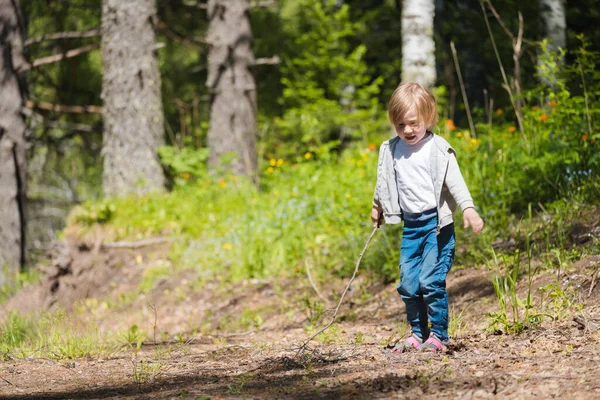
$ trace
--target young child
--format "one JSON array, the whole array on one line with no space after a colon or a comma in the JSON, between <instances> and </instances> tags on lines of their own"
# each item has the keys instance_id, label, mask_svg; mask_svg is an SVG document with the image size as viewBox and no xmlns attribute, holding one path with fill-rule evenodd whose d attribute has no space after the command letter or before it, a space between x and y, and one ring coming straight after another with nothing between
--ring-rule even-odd
<instances>
[{"instance_id":1,"label":"young child","mask_svg":"<svg viewBox=\"0 0 600 400\"><path fill-rule=\"evenodd\" d=\"M440 352L448 341L448 299L446 289L446 276L453 264L455 243L453 214L457 206L462 210L464 228L471 227L476 234L483 230L483 221L475 209L473 201L458 166L454 151L446 140L430 131L437 124L437 113L435 100L432 94L419 83L404 83L397 87L391 97L388 109L388 116L397 133L397 137L384 142L380 147L376 185L371 216L375 226L379 226L382 218L389 224L396 224L404 221L400 260L400 282L397 289L406 306L407 317L412 332L406 339L395 346L394 353L416 349ZM432 323L430 332L428 320Z\"/></svg>"}]
</instances>

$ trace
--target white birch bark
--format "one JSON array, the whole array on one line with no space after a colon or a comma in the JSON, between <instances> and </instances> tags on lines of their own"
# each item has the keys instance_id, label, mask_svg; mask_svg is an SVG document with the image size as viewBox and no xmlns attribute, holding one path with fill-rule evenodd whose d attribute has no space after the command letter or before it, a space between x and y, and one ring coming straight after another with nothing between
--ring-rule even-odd
<instances>
[{"instance_id":1,"label":"white birch bark","mask_svg":"<svg viewBox=\"0 0 600 400\"><path fill-rule=\"evenodd\" d=\"M420 83L428 88L432 88L435 84L436 80L434 30L433 24L435 9L435 0L403 0L401 27L402 31L402 81L405 82L411 81Z\"/></svg>"},{"instance_id":2,"label":"white birch bark","mask_svg":"<svg viewBox=\"0 0 600 400\"><path fill-rule=\"evenodd\" d=\"M540 10L542 37L549 40L547 51L557 52L559 48L566 49L566 17L564 0L540 0ZM552 64L544 66L542 59L538 57L537 67L539 75L540 82L548 87L555 87L558 70L564 61L560 54L557 60L558 62L555 67L551 67ZM542 53L538 51L538 56Z\"/></svg>"},{"instance_id":3,"label":"white birch bark","mask_svg":"<svg viewBox=\"0 0 600 400\"><path fill-rule=\"evenodd\" d=\"M559 47L565 49L566 47L566 18L564 0L540 0L540 6L541 8L540 13L542 20L544 31L544 37L551 40L549 49L556 51Z\"/></svg>"}]
</instances>

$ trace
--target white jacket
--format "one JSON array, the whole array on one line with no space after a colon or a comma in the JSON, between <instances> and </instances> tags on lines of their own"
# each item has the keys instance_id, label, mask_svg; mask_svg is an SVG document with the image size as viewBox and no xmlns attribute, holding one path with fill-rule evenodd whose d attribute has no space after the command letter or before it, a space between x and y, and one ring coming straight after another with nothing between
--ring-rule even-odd
<instances>
[{"instance_id":1,"label":"white jacket","mask_svg":"<svg viewBox=\"0 0 600 400\"><path fill-rule=\"evenodd\" d=\"M438 230L453 222L453 215L458 205L462 211L475 205L461 173L456 158L456 153L445 139L433 133L433 145L431 149L432 174L438 214ZM379 153L377 179L373 201L373 206L383 209L384 220L388 224L396 224L401 222L403 218L399 202L399 196L393 155L397 144L401 139L397 136L381 144Z\"/></svg>"}]
</instances>

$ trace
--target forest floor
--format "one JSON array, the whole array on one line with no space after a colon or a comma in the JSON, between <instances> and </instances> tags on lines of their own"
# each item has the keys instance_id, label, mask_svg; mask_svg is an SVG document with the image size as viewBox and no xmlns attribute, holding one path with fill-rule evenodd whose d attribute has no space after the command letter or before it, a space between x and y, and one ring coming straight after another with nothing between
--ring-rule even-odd
<instances>
[{"instance_id":1,"label":"forest floor","mask_svg":"<svg viewBox=\"0 0 600 400\"><path fill-rule=\"evenodd\" d=\"M115 399L208 399L241 398L255 399L378 398L541 398L600 399L600 256L588 256L560 272L537 274L532 284L536 300L541 294L536 289L555 282L561 290L552 292L562 301L551 303L555 314L564 311L562 319L544 319L542 323L517 335L489 331L488 313L498 311L498 304L488 269L471 267L450 271L448 282L454 337L443 353L414 352L394 355L388 349L406 333L402 303L393 284L383 285L359 275L341 309L339 322L310 343L310 350L298 354L299 345L331 318L328 311L319 317L318 297L306 277L247 281L233 285L211 279L196 287L193 274L185 271L155 280L148 290L138 290L149 268L166 262L169 245L161 244L138 249L107 249L68 242L54 253L48 281L19 294L1 306L0 311L66 307L78 298L83 299L70 312L71 317L104 331L125 332L135 324L148 334L140 349L125 348L82 359L26 358L9 357L0 364L0 399L69 399L92 398ZM341 278L317 283L329 309L334 308L347 281ZM520 285L519 294L524 299L527 285Z\"/></svg>"}]
</instances>

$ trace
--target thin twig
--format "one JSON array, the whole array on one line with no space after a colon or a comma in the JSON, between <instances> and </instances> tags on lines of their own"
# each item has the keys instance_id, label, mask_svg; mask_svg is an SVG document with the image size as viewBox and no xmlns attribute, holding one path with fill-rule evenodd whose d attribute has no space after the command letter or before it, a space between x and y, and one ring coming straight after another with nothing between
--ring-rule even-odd
<instances>
[{"instance_id":1,"label":"thin twig","mask_svg":"<svg viewBox=\"0 0 600 400\"><path fill-rule=\"evenodd\" d=\"M35 102L28 99L26 102L26 107L31 108L39 109L49 111L71 113L81 114L84 113L102 113L102 107L93 105L75 106L56 104L48 103L50 102L40 101Z\"/></svg>"},{"instance_id":2,"label":"thin twig","mask_svg":"<svg viewBox=\"0 0 600 400\"><path fill-rule=\"evenodd\" d=\"M579 66L584 92L584 96L586 111L588 126L588 130L591 135L593 133L592 129L591 120L588 103L588 97L587 93L586 86L582 65L579 59L579 55L577 55L577 59Z\"/></svg>"},{"instance_id":3,"label":"thin twig","mask_svg":"<svg viewBox=\"0 0 600 400\"><path fill-rule=\"evenodd\" d=\"M4 378L5 377L0 376L0 380L1 379L5 382L12 386L16 386L14 384Z\"/></svg>"},{"instance_id":4,"label":"thin twig","mask_svg":"<svg viewBox=\"0 0 600 400\"><path fill-rule=\"evenodd\" d=\"M458 77L462 95L468 119L469 125L472 133L473 139L477 137L472 117L464 83L463 81L459 63L455 46L453 41L451 41L450 44L455 66Z\"/></svg>"},{"instance_id":5,"label":"thin twig","mask_svg":"<svg viewBox=\"0 0 600 400\"><path fill-rule=\"evenodd\" d=\"M83 38L101 36L101 29L99 28L86 31L65 32L61 32L44 35L29 39L24 42L24 46L28 46L34 44L49 40L71 39L74 38Z\"/></svg>"},{"instance_id":6,"label":"thin twig","mask_svg":"<svg viewBox=\"0 0 600 400\"><path fill-rule=\"evenodd\" d=\"M172 239L163 237L156 238L152 238L138 241L134 242L120 241L121 242L103 243L102 246L104 248L127 248L132 249L139 248L162 243L170 241Z\"/></svg>"},{"instance_id":7,"label":"thin twig","mask_svg":"<svg viewBox=\"0 0 600 400\"><path fill-rule=\"evenodd\" d=\"M266 58L258 58L254 61L254 65L277 65L281 63L281 59L278 55L274 55L274 56Z\"/></svg>"},{"instance_id":8,"label":"thin twig","mask_svg":"<svg viewBox=\"0 0 600 400\"><path fill-rule=\"evenodd\" d=\"M321 293L317 287L311 276L310 267L308 262L305 258L304 262L308 279L311 285L319 297L325 304L327 307L328 301Z\"/></svg>"},{"instance_id":9,"label":"thin twig","mask_svg":"<svg viewBox=\"0 0 600 400\"><path fill-rule=\"evenodd\" d=\"M265 0L261 1L255 1L250 3L250 8L268 7L272 7L277 5L279 3L276 1L268 0Z\"/></svg>"},{"instance_id":10,"label":"thin twig","mask_svg":"<svg viewBox=\"0 0 600 400\"><path fill-rule=\"evenodd\" d=\"M600 268L597 268L594 272L592 278L590 287L588 293L588 297L590 297L595 286L595 282L598 272L599 270L600 272Z\"/></svg>"},{"instance_id":11,"label":"thin twig","mask_svg":"<svg viewBox=\"0 0 600 400\"><path fill-rule=\"evenodd\" d=\"M349 289L351 284L355 278L359 268L362 259L373 237L377 231L379 227L375 226L366 243L358 259L352 276L340 298L334 313L329 323L314 334L307 340L301 345L297 352L297 356L308 348L308 343L317 336L323 332L331 326L334 322L340 307L346 294Z\"/></svg>"},{"instance_id":12,"label":"thin twig","mask_svg":"<svg viewBox=\"0 0 600 400\"><path fill-rule=\"evenodd\" d=\"M32 69L36 68L42 65L48 64L60 61L64 59L72 58L99 48L101 46L98 44L92 44L84 46L78 48L69 50L63 53L55 54L50 56L44 57L37 59L30 63L23 65L19 70L19 72L24 71L28 71Z\"/></svg>"},{"instance_id":13,"label":"thin twig","mask_svg":"<svg viewBox=\"0 0 600 400\"><path fill-rule=\"evenodd\" d=\"M482 10L486 24L486 25L493 47L500 69L503 78L505 91L507 90L512 105L516 115L520 131L523 136L525 135L523 122L521 117L520 112L517 108L514 97L507 78L497 47L495 41L487 15L484 4L481 3Z\"/></svg>"}]
</instances>

